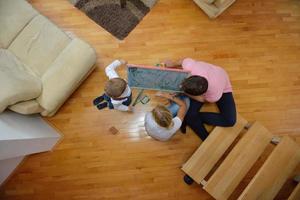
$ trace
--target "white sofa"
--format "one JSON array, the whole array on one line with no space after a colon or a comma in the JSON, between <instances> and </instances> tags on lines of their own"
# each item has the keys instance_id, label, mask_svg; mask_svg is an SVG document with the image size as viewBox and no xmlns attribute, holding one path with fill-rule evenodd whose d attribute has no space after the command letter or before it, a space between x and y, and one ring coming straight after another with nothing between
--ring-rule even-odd
<instances>
[{"instance_id":1,"label":"white sofa","mask_svg":"<svg viewBox=\"0 0 300 200\"><path fill-rule=\"evenodd\" d=\"M96 54L93 48L85 42L77 38L72 38L33 8L26 0L0 0L0 113L7 108L13 111L23 114L27 114L40 113L44 116L52 116L94 68L96 60Z\"/></svg>"}]
</instances>

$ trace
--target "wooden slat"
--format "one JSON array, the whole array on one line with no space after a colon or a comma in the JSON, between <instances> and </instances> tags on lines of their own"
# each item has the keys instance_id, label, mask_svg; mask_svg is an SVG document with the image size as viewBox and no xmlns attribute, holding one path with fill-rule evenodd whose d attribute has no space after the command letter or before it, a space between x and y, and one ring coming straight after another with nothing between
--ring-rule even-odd
<instances>
[{"instance_id":1,"label":"wooden slat","mask_svg":"<svg viewBox=\"0 0 300 200\"><path fill-rule=\"evenodd\" d=\"M180 59L187 55L199 60L207 61L225 68L230 76L238 109L246 119L259 119L272 133L293 135L300 145L300 100L300 64L299 60L300 28L300 1L266 0L239 0L217 20L211 22L191 0L159 0L137 27L122 41L115 38L76 8L67 0L28 0L36 8L63 29L71 32L89 43L97 52L97 67L83 84L62 107L55 117L47 118L48 122L59 129L65 136L63 140L53 152L40 154L30 157L11 179L0 188L0 200L24 200L75 199L81 200L110 199L118 200L125 199L147 200L152 199L177 200L207 200L212 198L200 186L191 188L181 183L177 167L186 153L196 149L196 145L200 144L199 138L189 128L186 135L177 134L169 141L165 143L157 142L147 136L143 126L144 113L150 110L157 104L162 103L160 98L155 98L155 92L147 91L147 95L151 97L151 102L145 105L138 105L134 113L130 114L106 109L100 111L92 106L91 101L102 92L107 79L103 68L117 58L123 59L131 63L152 65L167 59ZM119 130L119 134L113 136L109 131L110 126L114 126ZM126 78L126 70L122 67L117 70L123 78ZM287 196L288 189L280 196ZM275 82L276 92L272 89ZM0 93L4 90L0 85Z\"/></svg>"},{"instance_id":2,"label":"wooden slat","mask_svg":"<svg viewBox=\"0 0 300 200\"><path fill-rule=\"evenodd\" d=\"M276 147L264 164L249 184L243 192L239 198L239 200L251 200L255 199L266 200L273 199L276 195L288 177L292 172L299 162L300 160L300 151L299 147L292 139L288 137L284 137L280 143Z\"/></svg>"},{"instance_id":3,"label":"wooden slat","mask_svg":"<svg viewBox=\"0 0 300 200\"><path fill-rule=\"evenodd\" d=\"M227 199L238 185L243 178L263 152L266 147L270 142L272 138L272 134L263 126L259 122L255 122L243 137L233 149L220 166L217 170L208 181L204 188L207 192L211 194L214 198L219 199Z\"/></svg>"},{"instance_id":4,"label":"wooden slat","mask_svg":"<svg viewBox=\"0 0 300 200\"><path fill-rule=\"evenodd\" d=\"M298 184L295 189L294 189L292 193L289 197L288 200L299 200L300 198L300 183L298 183Z\"/></svg>"},{"instance_id":5,"label":"wooden slat","mask_svg":"<svg viewBox=\"0 0 300 200\"><path fill-rule=\"evenodd\" d=\"M238 116L238 120L234 127L226 128L220 127L216 127L210 134L208 138L204 141L187 162L183 165L182 170L188 175L193 178L195 182L199 184L205 177L217 162L232 143L236 138L247 123L247 121L240 116Z\"/></svg>"}]
</instances>

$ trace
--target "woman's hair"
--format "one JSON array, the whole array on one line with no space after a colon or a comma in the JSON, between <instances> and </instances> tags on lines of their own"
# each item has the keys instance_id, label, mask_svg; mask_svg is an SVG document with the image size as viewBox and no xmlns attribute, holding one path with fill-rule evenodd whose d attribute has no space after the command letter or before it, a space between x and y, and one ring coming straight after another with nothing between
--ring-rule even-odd
<instances>
[{"instance_id":1,"label":"woman's hair","mask_svg":"<svg viewBox=\"0 0 300 200\"><path fill-rule=\"evenodd\" d=\"M208 82L206 78L199 76L194 76L196 75L192 76L191 76L183 80L182 84L181 85L181 89L186 93L195 96L201 95L205 93L207 91L208 87Z\"/></svg>"},{"instance_id":2,"label":"woman's hair","mask_svg":"<svg viewBox=\"0 0 300 200\"><path fill-rule=\"evenodd\" d=\"M156 123L162 127L166 128L170 128L173 124L173 120L172 122L173 117L171 112L164 106L160 105L158 105L152 110L152 114L154 119Z\"/></svg>"},{"instance_id":3,"label":"woman's hair","mask_svg":"<svg viewBox=\"0 0 300 200\"><path fill-rule=\"evenodd\" d=\"M116 98L120 97L125 90L127 85L126 81L124 79L120 78L113 78L106 82L105 88L105 92L109 97Z\"/></svg>"}]
</instances>

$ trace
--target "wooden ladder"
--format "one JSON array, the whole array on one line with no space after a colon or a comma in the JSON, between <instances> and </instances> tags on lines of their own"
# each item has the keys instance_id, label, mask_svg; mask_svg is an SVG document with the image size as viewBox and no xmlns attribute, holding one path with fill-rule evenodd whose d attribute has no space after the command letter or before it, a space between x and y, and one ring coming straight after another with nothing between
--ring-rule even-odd
<instances>
[{"instance_id":1,"label":"wooden ladder","mask_svg":"<svg viewBox=\"0 0 300 200\"><path fill-rule=\"evenodd\" d=\"M202 185L205 190L216 199L228 199L248 172L264 151L265 149L275 137L262 125L258 122L254 122L251 126L239 115L237 122L234 127L227 128L217 127L211 132L209 136L194 153L183 166L182 170L197 183ZM238 198L240 200L248 200L259 199L264 200L273 199L296 167L300 162L300 148L290 137L286 136L276 142L277 145L259 170ZM219 160L238 137L243 130L245 132L239 141L235 145L209 179L205 181L205 178L211 171ZM300 199L300 185L299 183L288 199L293 200Z\"/></svg>"}]
</instances>

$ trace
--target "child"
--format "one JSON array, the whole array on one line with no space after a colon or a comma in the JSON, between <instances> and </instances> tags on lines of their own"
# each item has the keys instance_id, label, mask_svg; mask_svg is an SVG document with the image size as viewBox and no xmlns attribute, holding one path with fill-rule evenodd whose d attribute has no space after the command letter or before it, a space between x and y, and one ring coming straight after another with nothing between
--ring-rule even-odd
<instances>
[{"instance_id":1,"label":"child","mask_svg":"<svg viewBox=\"0 0 300 200\"><path fill-rule=\"evenodd\" d=\"M162 141L166 141L170 139L177 131L180 128L186 112L189 106L189 98L185 97L176 97L175 95L159 93L158 96L169 99L171 102L170 106L167 108L161 105L157 105L151 112L146 113L144 125L146 130L149 135L155 139Z\"/></svg>"},{"instance_id":2,"label":"child","mask_svg":"<svg viewBox=\"0 0 300 200\"><path fill-rule=\"evenodd\" d=\"M109 80L106 84L105 87L105 93L102 95L94 99L93 103L99 110L104 108L108 106L110 110L111 109L116 109L116 110L132 112L132 107L128 105L130 105L132 97L131 90L127 83L124 79L120 78L118 74L116 73L115 69L120 66L126 64L126 61L120 60L115 60L109 65L105 68L106 75L108 76Z\"/></svg>"}]
</instances>

